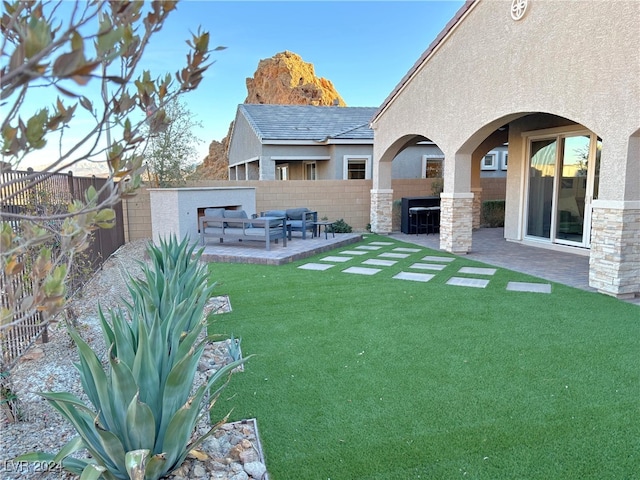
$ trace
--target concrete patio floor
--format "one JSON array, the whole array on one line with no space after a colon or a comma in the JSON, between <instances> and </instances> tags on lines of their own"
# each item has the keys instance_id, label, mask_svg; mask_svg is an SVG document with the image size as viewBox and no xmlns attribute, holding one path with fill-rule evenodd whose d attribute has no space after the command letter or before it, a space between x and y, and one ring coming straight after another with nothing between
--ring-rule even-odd
<instances>
[{"instance_id":1,"label":"concrete patio floor","mask_svg":"<svg viewBox=\"0 0 640 480\"><path fill-rule=\"evenodd\" d=\"M202 260L212 262L237 263L248 263L274 265L279 265L306 258L316 254L325 252L360 241L363 234L356 234L337 233L333 237L330 233L326 239L323 233L318 237L307 236L306 240L294 234L292 240L288 240L285 248L281 239L277 244L271 243L270 251L264 248L264 241L246 241L242 242L228 241L220 243L212 239L207 242L204 249Z\"/></svg>"}]
</instances>

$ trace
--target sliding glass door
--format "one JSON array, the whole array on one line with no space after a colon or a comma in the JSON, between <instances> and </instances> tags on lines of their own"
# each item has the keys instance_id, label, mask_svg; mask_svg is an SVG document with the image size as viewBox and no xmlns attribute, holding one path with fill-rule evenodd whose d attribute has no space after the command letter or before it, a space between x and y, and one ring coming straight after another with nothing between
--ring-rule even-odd
<instances>
[{"instance_id":1,"label":"sliding glass door","mask_svg":"<svg viewBox=\"0 0 640 480\"><path fill-rule=\"evenodd\" d=\"M543 241L582 247L590 247L591 204L593 199L597 198L599 175L601 141L591 132L576 132L538 137L531 136L528 141L529 152L525 236Z\"/></svg>"}]
</instances>

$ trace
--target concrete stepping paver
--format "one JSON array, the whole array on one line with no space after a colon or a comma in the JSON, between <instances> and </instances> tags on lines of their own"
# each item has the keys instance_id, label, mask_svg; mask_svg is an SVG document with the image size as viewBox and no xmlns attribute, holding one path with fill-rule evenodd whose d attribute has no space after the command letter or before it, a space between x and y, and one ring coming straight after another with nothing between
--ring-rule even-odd
<instances>
[{"instance_id":1,"label":"concrete stepping paver","mask_svg":"<svg viewBox=\"0 0 640 480\"><path fill-rule=\"evenodd\" d=\"M353 257L348 257L332 256L328 256L321 259L323 261L336 262L340 263L349 261L353 259Z\"/></svg>"},{"instance_id":2,"label":"concrete stepping paver","mask_svg":"<svg viewBox=\"0 0 640 480\"><path fill-rule=\"evenodd\" d=\"M381 246L371 245L363 245L359 246L356 246L355 249L370 250L378 250L382 248Z\"/></svg>"},{"instance_id":3,"label":"concrete stepping paver","mask_svg":"<svg viewBox=\"0 0 640 480\"><path fill-rule=\"evenodd\" d=\"M493 268L486 268L468 267L464 267L459 270L459 273L473 274L484 275L493 275L496 273L497 269Z\"/></svg>"},{"instance_id":4,"label":"concrete stepping paver","mask_svg":"<svg viewBox=\"0 0 640 480\"><path fill-rule=\"evenodd\" d=\"M388 252L386 253L382 253L377 257L386 258L397 258L402 259L406 258L410 256L410 254L400 253L396 253Z\"/></svg>"},{"instance_id":5,"label":"concrete stepping paver","mask_svg":"<svg viewBox=\"0 0 640 480\"><path fill-rule=\"evenodd\" d=\"M387 242L377 241L375 242L370 242L370 245L373 245L388 246L396 244L393 242Z\"/></svg>"},{"instance_id":6,"label":"concrete stepping paver","mask_svg":"<svg viewBox=\"0 0 640 480\"><path fill-rule=\"evenodd\" d=\"M349 255L366 255L368 252L360 250L347 250L339 252L340 254Z\"/></svg>"},{"instance_id":7,"label":"concrete stepping paver","mask_svg":"<svg viewBox=\"0 0 640 480\"><path fill-rule=\"evenodd\" d=\"M361 263L368 265L387 266L391 266L397 263L398 262L393 260L373 259L369 259L364 261Z\"/></svg>"},{"instance_id":8,"label":"concrete stepping paver","mask_svg":"<svg viewBox=\"0 0 640 480\"><path fill-rule=\"evenodd\" d=\"M301 265L297 268L301 269L310 270L319 270L321 271L326 270L335 266L336 265L330 264L308 263L306 264Z\"/></svg>"},{"instance_id":9,"label":"concrete stepping paver","mask_svg":"<svg viewBox=\"0 0 640 480\"><path fill-rule=\"evenodd\" d=\"M395 279L410 280L412 281L427 282L432 279L436 275L432 274L428 274L411 272L405 272L403 271L392 277Z\"/></svg>"},{"instance_id":10,"label":"concrete stepping paver","mask_svg":"<svg viewBox=\"0 0 640 480\"><path fill-rule=\"evenodd\" d=\"M422 258L423 261L432 262L451 262L456 259L454 258L456 257L435 256L426 256Z\"/></svg>"},{"instance_id":11,"label":"concrete stepping paver","mask_svg":"<svg viewBox=\"0 0 640 480\"><path fill-rule=\"evenodd\" d=\"M373 275L381 271L381 269L370 268L358 267L350 267L342 271L345 273L349 273L365 275Z\"/></svg>"},{"instance_id":12,"label":"concrete stepping paver","mask_svg":"<svg viewBox=\"0 0 640 480\"><path fill-rule=\"evenodd\" d=\"M444 264L440 264L422 263L415 263L410 266L410 268L412 268L426 270L437 270L439 271L444 269L448 265Z\"/></svg>"},{"instance_id":13,"label":"concrete stepping paver","mask_svg":"<svg viewBox=\"0 0 640 480\"><path fill-rule=\"evenodd\" d=\"M480 279L459 277L452 277L445 283L449 285L470 287L479 288L484 288L489 284L489 280L484 279Z\"/></svg>"},{"instance_id":14,"label":"concrete stepping paver","mask_svg":"<svg viewBox=\"0 0 640 480\"><path fill-rule=\"evenodd\" d=\"M542 293L551 294L551 284L536 283L522 282L508 282L506 289L509 291L532 292L535 293Z\"/></svg>"},{"instance_id":15,"label":"concrete stepping paver","mask_svg":"<svg viewBox=\"0 0 640 480\"><path fill-rule=\"evenodd\" d=\"M421 251L422 250L417 248L413 248L397 247L399 248L394 248L393 251L402 252L412 253L416 253Z\"/></svg>"}]
</instances>

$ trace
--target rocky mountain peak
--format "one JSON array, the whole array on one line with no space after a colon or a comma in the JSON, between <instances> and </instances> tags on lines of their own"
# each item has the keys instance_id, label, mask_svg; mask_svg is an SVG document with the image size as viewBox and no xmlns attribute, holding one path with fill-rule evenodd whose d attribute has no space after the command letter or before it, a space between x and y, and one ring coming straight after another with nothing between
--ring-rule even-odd
<instances>
[{"instance_id":1,"label":"rocky mountain peak","mask_svg":"<svg viewBox=\"0 0 640 480\"><path fill-rule=\"evenodd\" d=\"M331 81L324 78L316 77L313 64L306 62L298 55L292 52L285 51L275 55L271 58L260 60L253 78L247 78L246 83L248 95L244 103L255 104L281 104L327 106L346 106L345 102L336 90Z\"/></svg>"}]
</instances>

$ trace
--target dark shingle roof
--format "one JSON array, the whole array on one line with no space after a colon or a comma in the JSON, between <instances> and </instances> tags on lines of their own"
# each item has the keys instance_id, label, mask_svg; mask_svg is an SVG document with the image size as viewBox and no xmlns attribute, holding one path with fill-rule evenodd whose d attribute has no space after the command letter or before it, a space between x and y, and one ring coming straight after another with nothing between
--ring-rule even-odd
<instances>
[{"instance_id":1,"label":"dark shingle roof","mask_svg":"<svg viewBox=\"0 0 640 480\"><path fill-rule=\"evenodd\" d=\"M340 107L297 105L241 104L239 107L261 141L270 140L307 140L322 141L326 139L365 140L373 140L373 131L369 127L369 122L377 110L377 107Z\"/></svg>"}]
</instances>

